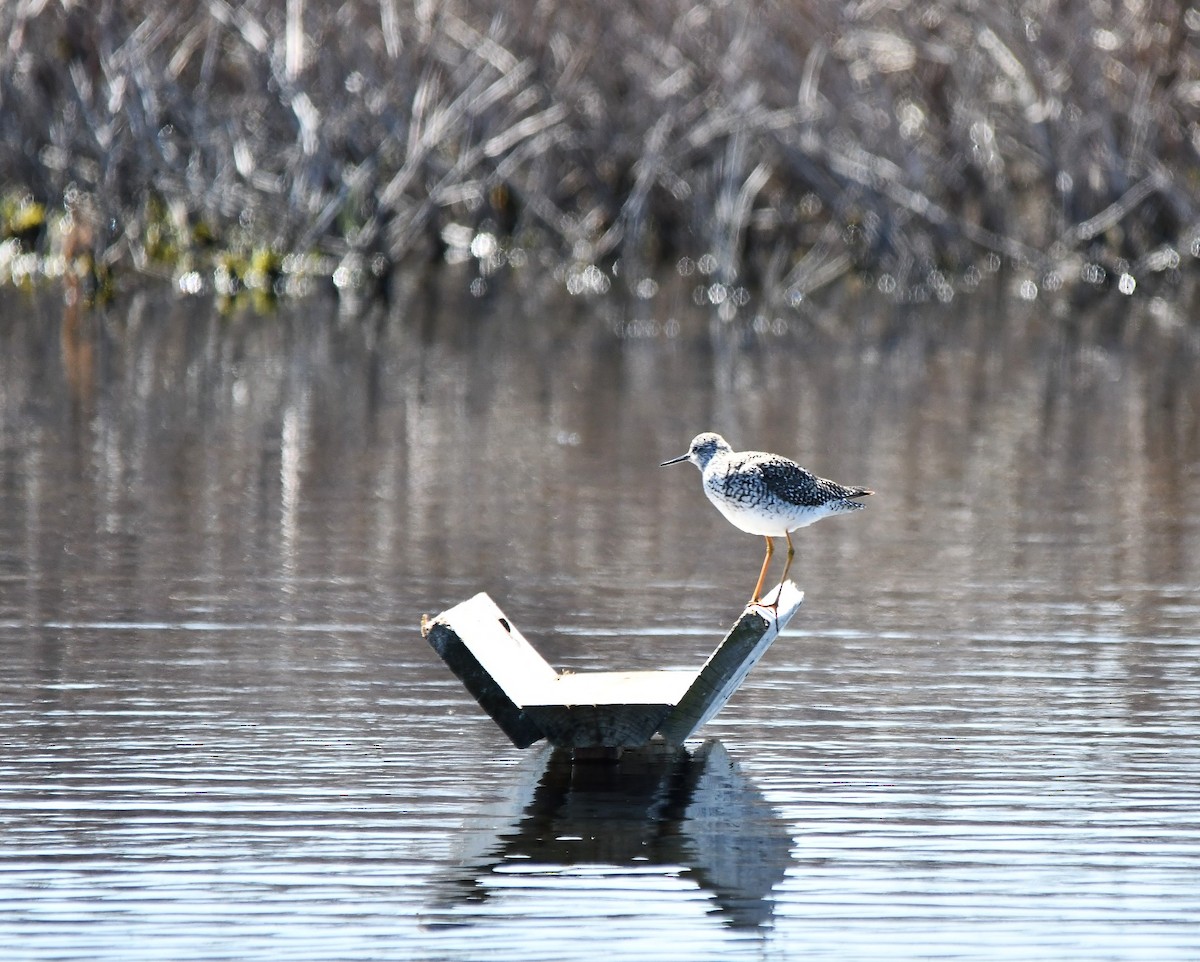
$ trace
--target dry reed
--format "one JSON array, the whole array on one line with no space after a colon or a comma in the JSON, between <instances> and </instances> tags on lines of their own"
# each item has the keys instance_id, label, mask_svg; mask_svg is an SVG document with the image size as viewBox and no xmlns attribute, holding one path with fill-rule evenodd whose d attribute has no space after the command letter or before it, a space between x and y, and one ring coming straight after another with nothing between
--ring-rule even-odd
<instances>
[{"instance_id":1,"label":"dry reed","mask_svg":"<svg viewBox=\"0 0 1200 962\"><path fill-rule=\"evenodd\" d=\"M177 275L233 252L271 251L261 270L278 273L285 253L380 276L411 259L475 259L486 272L500 263L552 265L580 290L617 274L631 284L684 257L728 293L737 284L796 299L849 271L869 272L900 291L951 292L991 265L1013 263L1040 279L1099 284L1122 275L1177 272L1196 255L1200 221L1200 14L1172 0L923 0L777 0L769 2L666 0L620 5L450 0L286 1L13 0L0 6L0 181L8 211L5 230L28 249L53 245L29 207L69 213L58 233L101 265Z\"/></svg>"}]
</instances>

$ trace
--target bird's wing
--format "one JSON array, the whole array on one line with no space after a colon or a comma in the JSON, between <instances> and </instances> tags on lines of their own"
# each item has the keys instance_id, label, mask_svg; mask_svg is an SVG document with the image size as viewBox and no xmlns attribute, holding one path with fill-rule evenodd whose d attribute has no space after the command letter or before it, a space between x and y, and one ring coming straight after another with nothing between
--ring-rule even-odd
<instances>
[{"instance_id":1,"label":"bird's wing","mask_svg":"<svg viewBox=\"0 0 1200 962\"><path fill-rule=\"evenodd\" d=\"M819 506L829 500L829 494L821 490L822 481L810 472L791 461L781 458L772 457L760 459L758 465L759 471L765 485L772 493L781 499L800 506Z\"/></svg>"},{"instance_id":2,"label":"bird's wing","mask_svg":"<svg viewBox=\"0 0 1200 962\"><path fill-rule=\"evenodd\" d=\"M816 476L788 459L774 457L761 459L758 466L765 484L777 497L800 506L816 507L838 499L859 497L873 493L867 489L858 487L849 487Z\"/></svg>"}]
</instances>

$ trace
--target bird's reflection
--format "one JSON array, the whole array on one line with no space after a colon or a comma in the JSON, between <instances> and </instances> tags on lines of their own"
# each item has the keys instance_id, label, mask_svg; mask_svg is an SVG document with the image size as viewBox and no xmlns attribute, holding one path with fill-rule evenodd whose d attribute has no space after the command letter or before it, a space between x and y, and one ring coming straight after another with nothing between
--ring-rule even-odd
<instances>
[{"instance_id":1,"label":"bird's reflection","mask_svg":"<svg viewBox=\"0 0 1200 962\"><path fill-rule=\"evenodd\" d=\"M648 866L680 868L711 896L725 921L735 928L756 928L770 923L773 891L791 862L791 839L788 827L718 741L708 741L693 751L657 744L627 752L613 762L574 762L569 751L545 748L531 758L504 804L508 812L478 812L463 829L464 850L445 879L433 913L450 911L487 898L498 890L487 881L507 864L520 860L524 866L608 865L645 871Z\"/></svg>"}]
</instances>

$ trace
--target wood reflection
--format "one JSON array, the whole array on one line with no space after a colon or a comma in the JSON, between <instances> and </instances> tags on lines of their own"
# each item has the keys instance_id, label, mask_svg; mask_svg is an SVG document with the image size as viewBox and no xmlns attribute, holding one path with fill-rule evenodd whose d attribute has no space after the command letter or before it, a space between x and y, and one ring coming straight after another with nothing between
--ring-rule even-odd
<instances>
[{"instance_id":1,"label":"wood reflection","mask_svg":"<svg viewBox=\"0 0 1200 962\"><path fill-rule=\"evenodd\" d=\"M792 863L790 828L743 773L720 742L710 740L692 751L659 744L625 752L617 762L574 762L568 750L543 750L532 758L503 802L469 816L457 865L439 883L439 894L430 906L427 922L443 921L471 903L496 896L504 887L487 884L502 868L520 865L551 878L561 869L586 864L637 870L678 867L712 898L727 925L739 928L766 927L772 916L772 893Z\"/></svg>"}]
</instances>

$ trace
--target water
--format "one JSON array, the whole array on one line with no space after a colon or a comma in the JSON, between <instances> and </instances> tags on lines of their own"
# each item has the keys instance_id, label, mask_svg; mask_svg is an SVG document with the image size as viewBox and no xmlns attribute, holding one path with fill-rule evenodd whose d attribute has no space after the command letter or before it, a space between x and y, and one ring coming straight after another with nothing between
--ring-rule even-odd
<instances>
[{"instance_id":1,"label":"water","mask_svg":"<svg viewBox=\"0 0 1200 962\"><path fill-rule=\"evenodd\" d=\"M481 301L432 285L412 290L396 310L343 317L321 301L262 318L144 296L97 316L64 315L52 296L4 295L0 325L0 939L5 959L984 959L1192 959L1200 956L1200 390L1197 338L1154 301L1090 305L1058 315L984 298L906 313L853 295L758 334L718 329L670 294L626 317L618 306L505 294ZM727 707L684 752L632 753L616 767L577 766L542 747L514 750L419 636L419 619L485 589L555 665L571 668L696 668L743 604L756 578L762 542L733 529L706 503L693 467L657 468L703 429L798 457L819 473L877 489L866 511L800 531L795 572L807 603Z\"/></svg>"}]
</instances>

